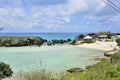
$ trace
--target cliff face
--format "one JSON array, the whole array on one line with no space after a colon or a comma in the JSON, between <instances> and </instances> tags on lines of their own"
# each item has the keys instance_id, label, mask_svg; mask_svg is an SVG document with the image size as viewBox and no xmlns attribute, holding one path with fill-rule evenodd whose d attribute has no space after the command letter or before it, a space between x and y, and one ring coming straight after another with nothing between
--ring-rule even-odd
<instances>
[{"instance_id":1,"label":"cliff face","mask_svg":"<svg viewBox=\"0 0 120 80\"><path fill-rule=\"evenodd\" d=\"M0 46L10 47L14 47L25 46L36 45L41 46L43 43L44 42L42 38L38 37L31 37L33 36L27 37L23 37L9 36L0 36Z\"/></svg>"}]
</instances>

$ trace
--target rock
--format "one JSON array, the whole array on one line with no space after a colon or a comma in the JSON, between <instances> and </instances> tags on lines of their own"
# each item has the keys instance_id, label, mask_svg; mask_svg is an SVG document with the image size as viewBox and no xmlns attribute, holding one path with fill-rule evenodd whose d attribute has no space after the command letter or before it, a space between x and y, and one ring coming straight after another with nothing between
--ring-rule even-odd
<instances>
[{"instance_id":1,"label":"rock","mask_svg":"<svg viewBox=\"0 0 120 80\"><path fill-rule=\"evenodd\" d=\"M52 44L49 40L47 44L49 46L51 46Z\"/></svg>"},{"instance_id":2,"label":"rock","mask_svg":"<svg viewBox=\"0 0 120 80\"><path fill-rule=\"evenodd\" d=\"M67 42L71 42L72 40L71 39L67 39Z\"/></svg>"},{"instance_id":3,"label":"rock","mask_svg":"<svg viewBox=\"0 0 120 80\"><path fill-rule=\"evenodd\" d=\"M119 48L118 50L108 51L105 52L104 55L105 56L109 57L110 56L119 52Z\"/></svg>"},{"instance_id":4,"label":"rock","mask_svg":"<svg viewBox=\"0 0 120 80\"><path fill-rule=\"evenodd\" d=\"M48 42L45 38L44 40L44 43Z\"/></svg>"},{"instance_id":5,"label":"rock","mask_svg":"<svg viewBox=\"0 0 120 80\"><path fill-rule=\"evenodd\" d=\"M109 56L113 55L108 53L110 52L105 52L104 55L105 56L109 57Z\"/></svg>"},{"instance_id":6,"label":"rock","mask_svg":"<svg viewBox=\"0 0 120 80\"><path fill-rule=\"evenodd\" d=\"M67 72L73 73L74 72L81 72L85 70L81 68L70 68L72 69L68 69Z\"/></svg>"},{"instance_id":7,"label":"rock","mask_svg":"<svg viewBox=\"0 0 120 80\"><path fill-rule=\"evenodd\" d=\"M42 38L38 37L23 37L9 36L0 36L0 46L10 47L14 46L12 47L16 46L14 47L24 46L37 45L39 46L43 44L43 42L44 42Z\"/></svg>"},{"instance_id":8,"label":"rock","mask_svg":"<svg viewBox=\"0 0 120 80\"><path fill-rule=\"evenodd\" d=\"M75 38L76 43L78 41L83 40L83 38L87 35L85 34L79 34L81 35L77 35Z\"/></svg>"},{"instance_id":9,"label":"rock","mask_svg":"<svg viewBox=\"0 0 120 80\"><path fill-rule=\"evenodd\" d=\"M95 57L97 58L94 58L91 60L98 61L106 60L106 57Z\"/></svg>"},{"instance_id":10,"label":"rock","mask_svg":"<svg viewBox=\"0 0 120 80\"><path fill-rule=\"evenodd\" d=\"M70 43L73 45L79 45L78 42L79 41L74 40Z\"/></svg>"}]
</instances>

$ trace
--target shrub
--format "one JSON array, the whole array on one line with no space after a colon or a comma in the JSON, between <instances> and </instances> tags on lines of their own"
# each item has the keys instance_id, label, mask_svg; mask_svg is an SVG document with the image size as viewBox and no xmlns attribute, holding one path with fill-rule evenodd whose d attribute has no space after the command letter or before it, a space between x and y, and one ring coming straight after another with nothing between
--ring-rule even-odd
<instances>
[{"instance_id":1,"label":"shrub","mask_svg":"<svg viewBox=\"0 0 120 80\"><path fill-rule=\"evenodd\" d=\"M90 40L83 40L83 43L95 43L97 41L94 39Z\"/></svg>"},{"instance_id":2,"label":"shrub","mask_svg":"<svg viewBox=\"0 0 120 80\"><path fill-rule=\"evenodd\" d=\"M111 67L106 70L106 76L109 78L118 78L120 74L119 70L118 72L118 67L115 65Z\"/></svg>"},{"instance_id":3,"label":"shrub","mask_svg":"<svg viewBox=\"0 0 120 80\"><path fill-rule=\"evenodd\" d=\"M114 34L110 32L100 32L97 34L102 35L107 35L107 38L111 39L111 37L115 35L116 34Z\"/></svg>"},{"instance_id":4,"label":"shrub","mask_svg":"<svg viewBox=\"0 0 120 80\"><path fill-rule=\"evenodd\" d=\"M117 45L120 46L120 38L115 41L119 44Z\"/></svg>"},{"instance_id":5,"label":"shrub","mask_svg":"<svg viewBox=\"0 0 120 80\"><path fill-rule=\"evenodd\" d=\"M0 62L0 79L12 76L13 72L11 68L10 69L10 65L3 62Z\"/></svg>"}]
</instances>

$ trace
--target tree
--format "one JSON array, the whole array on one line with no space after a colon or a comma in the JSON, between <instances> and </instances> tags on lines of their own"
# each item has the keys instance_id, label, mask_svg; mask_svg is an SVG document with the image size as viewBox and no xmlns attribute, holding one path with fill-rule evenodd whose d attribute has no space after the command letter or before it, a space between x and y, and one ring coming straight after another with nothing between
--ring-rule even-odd
<instances>
[{"instance_id":1,"label":"tree","mask_svg":"<svg viewBox=\"0 0 120 80\"><path fill-rule=\"evenodd\" d=\"M3 78L10 77L12 76L13 72L11 68L10 69L10 65L3 62L0 62L0 80Z\"/></svg>"}]
</instances>

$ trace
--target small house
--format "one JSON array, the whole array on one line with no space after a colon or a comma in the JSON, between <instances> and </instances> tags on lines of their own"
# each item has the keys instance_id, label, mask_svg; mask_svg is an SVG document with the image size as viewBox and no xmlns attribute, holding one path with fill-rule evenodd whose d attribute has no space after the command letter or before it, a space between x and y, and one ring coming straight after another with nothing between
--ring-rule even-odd
<instances>
[{"instance_id":1,"label":"small house","mask_svg":"<svg viewBox=\"0 0 120 80\"><path fill-rule=\"evenodd\" d=\"M84 40L90 40L94 39L90 36L88 34L85 38L84 36Z\"/></svg>"}]
</instances>

